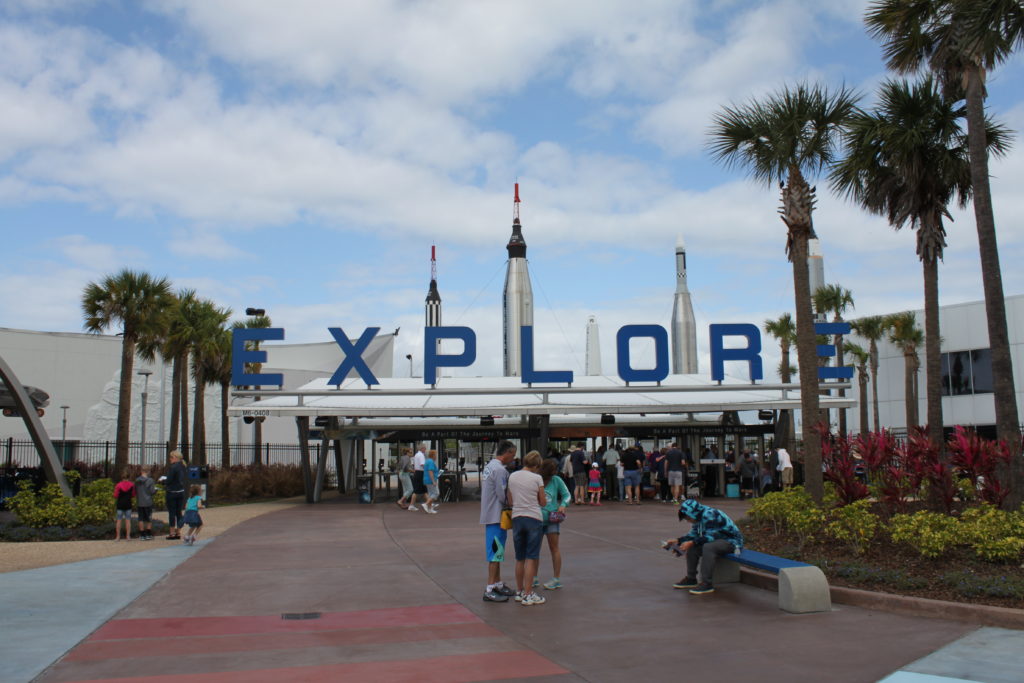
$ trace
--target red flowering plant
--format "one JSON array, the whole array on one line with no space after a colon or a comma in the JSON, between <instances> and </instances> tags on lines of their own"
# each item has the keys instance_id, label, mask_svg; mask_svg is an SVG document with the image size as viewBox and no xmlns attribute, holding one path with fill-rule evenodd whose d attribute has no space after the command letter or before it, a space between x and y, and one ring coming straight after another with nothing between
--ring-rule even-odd
<instances>
[{"instance_id":1,"label":"red flowering plant","mask_svg":"<svg viewBox=\"0 0 1024 683\"><path fill-rule=\"evenodd\" d=\"M868 498L870 493L868 487L861 481L856 472L857 460L852 453L850 440L844 437L832 435L825 426L821 425L816 428L821 437L823 462L825 466L823 477L834 485L840 507L848 505L858 500Z\"/></svg>"},{"instance_id":2,"label":"red flowering plant","mask_svg":"<svg viewBox=\"0 0 1024 683\"><path fill-rule=\"evenodd\" d=\"M999 507L1009 493L1009 489L999 480L997 473L1000 467L1010 462L1010 454L1006 443L1002 441L992 441L980 438L974 431L958 426L947 444L951 461L958 474L969 480L971 486L984 501Z\"/></svg>"},{"instance_id":3,"label":"red flowering plant","mask_svg":"<svg viewBox=\"0 0 1024 683\"><path fill-rule=\"evenodd\" d=\"M958 492L952 467L940 458L940 449L930 441L924 427L918 426L909 432L904 448L906 462L909 469L923 481L927 481L932 507L941 507L947 513L951 512Z\"/></svg>"}]
</instances>

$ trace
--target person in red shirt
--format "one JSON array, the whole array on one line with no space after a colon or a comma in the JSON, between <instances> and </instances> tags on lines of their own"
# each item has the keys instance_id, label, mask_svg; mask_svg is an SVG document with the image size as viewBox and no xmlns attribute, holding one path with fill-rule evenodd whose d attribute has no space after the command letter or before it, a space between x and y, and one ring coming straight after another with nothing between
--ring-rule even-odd
<instances>
[{"instance_id":1,"label":"person in red shirt","mask_svg":"<svg viewBox=\"0 0 1024 683\"><path fill-rule=\"evenodd\" d=\"M116 502L115 509L115 541L120 541L122 522L124 523L124 534L126 540L131 540L132 501L135 496L135 487L126 469L122 474L122 480L115 486L113 494Z\"/></svg>"}]
</instances>

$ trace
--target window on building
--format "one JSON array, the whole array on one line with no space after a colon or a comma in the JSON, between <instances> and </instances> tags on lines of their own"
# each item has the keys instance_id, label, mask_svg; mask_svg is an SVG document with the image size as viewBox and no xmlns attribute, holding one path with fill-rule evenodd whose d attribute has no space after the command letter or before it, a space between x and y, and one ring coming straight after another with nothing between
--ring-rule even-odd
<instances>
[{"instance_id":1,"label":"window on building","mask_svg":"<svg viewBox=\"0 0 1024 683\"><path fill-rule=\"evenodd\" d=\"M969 395L984 393L992 393L991 353L988 348L968 351L959 351L942 354L941 364L942 370L942 395L947 396Z\"/></svg>"}]
</instances>

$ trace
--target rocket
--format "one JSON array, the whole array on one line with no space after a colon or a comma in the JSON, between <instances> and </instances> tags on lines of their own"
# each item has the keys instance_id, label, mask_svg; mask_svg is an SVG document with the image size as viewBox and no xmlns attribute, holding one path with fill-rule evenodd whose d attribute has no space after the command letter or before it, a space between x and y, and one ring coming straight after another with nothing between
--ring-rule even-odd
<instances>
[{"instance_id":1,"label":"rocket","mask_svg":"<svg viewBox=\"0 0 1024 683\"><path fill-rule=\"evenodd\" d=\"M436 256L436 245L431 245L431 278L427 295L425 301L425 327L439 327L442 325L441 304L441 298L439 294L437 283ZM437 340L438 352L440 351L440 344L441 340Z\"/></svg>"},{"instance_id":2,"label":"rocket","mask_svg":"<svg viewBox=\"0 0 1024 683\"><path fill-rule=\"evenodd\" d=\"M690 293L687 285L685 245L681 234L677 241L675 252L676 268L676 290L674 296L671 331L672 374L696 374L698 370L697 365L696 326Z\"/></svg>"},{"instance_id":3,"label":"rocket","mask_svg":"<svg viewBox=\"0 0 1024 683\"><path fill-rule=\"evenodd\" d=\"M823 256L820 241L816 236L811 236L808 241L808 262L810 291L813 303L813 298L818 289L825 286ZM814 321L825 321L827 318L827 314L815 311Z\"/></svg>"},{"instance_id":4,"label":"rocket","mask_svg":"<svg viewBox=\"0 0 1024 683\"><path fill-rule=\"evenodd\" d=\"M533 298L526 258L526 243L523 237L519 214L520 201L517 182L514 197L512 234L507 245L508 259L503 297L504 367L504 376L522 376L521 362L520 326L533 326Z\"/></svg>"},{"instance_id":5,"label":"rocket","mask_svg":"<svg viewBox=\"0 0 1024 683\"><path fill-rule=\"evenodd\" d=\"M590 316L586 328L586 345L585 368L587 376L598 376L602 375L602 368L598 325L594 316Z\"/></svg>"}]
</instances>

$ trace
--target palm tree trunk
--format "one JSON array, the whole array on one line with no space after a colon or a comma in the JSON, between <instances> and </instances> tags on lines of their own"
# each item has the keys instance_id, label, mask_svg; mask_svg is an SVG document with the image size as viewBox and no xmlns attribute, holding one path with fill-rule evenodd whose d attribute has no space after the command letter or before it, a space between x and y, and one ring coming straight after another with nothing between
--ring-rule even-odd
<instances>
[{"instance_id":1,"label":"palm tree trunk","mask_svg":"<svg viewBox=\"0 0 1024 683\"><path fill-rule=\"evenodd\" d=\"M779 412L779 421L776 430L776 447L780 447L790 449L795 430L794 426L795 424L793 410L784 409ZM790 346L784 343L781 348L782 363L781 372L781 378L782 382L787 384L791 381L790 364Z\"/></svg>"},{"instance_id":2,"label":"palm tree trunk","mask_svg":"<svg viewBox=\"0 0 1024 683\"><path fill-rule=\"evenodd\" d=\"M912 353L908 350L904 350L905 378L905 417L908 436L914 427L918 425L917 397L915 391L915 383L916 373L915 360L916 352Z\"/></svg>"},{"instance_id":3,"label":"palm tree trunk","mask_svg":"<svg viewBox=\"0 0 1024 683\"><path fill-rule=\"evenodd\" d=\"M941 383L942 379L941 364L938 288L938 271L937 258L931 257L923 261L925 319L926 377L926 408L929 440L944 453L942 401Z\"/></svg>"},{"instance_id":4,"label":"palm tree trunk","mask_svg":"<svg viewBox=\"0 0 1024 683\"><path fill-rule=\"evenodd\" d=\"M195 464L202 465L206 465L205 412L205 382L201 376L194 378L194 407L193 430L193 457Z\"/></svg>"},{"instance_id":5,"label":"palm tree trunk","mask_svg":"<svg viewBox=\"0 0 1024 683\"><path fill-rule=\"evenodd\" d=\"M182 362L181 385L180 395L181 401L181 428L180 449L186 459L189 459L189 416L188 393L189 361L189 354L186 350L182 355Z\"/></svg>"},{"instance_id":6,"label":"palm tree trunk","mask_svg":"<svg viewBox=\"0 0 1024 683\"><path fill-rule=\"evenodd\" d=\"M178 446L178 434L180 418L181 398L180 400L181 382L180 378L182 370L180 356L176 356L173 360L172 379L172 389L169 440L167 445L168 453L177 450Z\"/></svg>"},{"instance_id":7,"label":"palm tree trunk","mask_svg":"<svg viewBox=\"0 0 1024 683\"><path fill-rule=\"evenodd\" d=\"M861 436L866 436L869 430L868 417L868 395L867 388L868 378L862 365L858 370L859 398L859 409L860 431Z\"/></svg>"},{"instance_id":8,"label":"palm tree trunk","mask_svg":"<svg viewBox=\"0 0 1024 683\"><path fill-rule=\"evenodd\" d=\"M877 434L881 432L878 393L879 353L876 341L870 340L870 363L872 392L873 420L874 430Z\"/></svg>"},{"instance_id":9,"label":"palm tree trunk","mask_svg":"<svg viewBox=\"0 0 1024 683\"><path fill-rule=\"evenodd\" d=\"M121 372L119 384L118 405L116 425L115 456L114 468L118 477L128 464L130 432L130 421L132 394L132 384L135 349L134 339L126 332L122 340Z\"/></svg>"},{"instance_id":10,"label":"palm tree trunk","mask_svg":"<svg viewBox=\"0 0 1024 683\"><path fill-rule=\"evenodd\" d=\"M790 254L793 270L796 323L796 342L800 380L804 473L805 488L817 503L824 497L820 440L815 423L819 416L818 367L808 268L808 241L811 230L810 217L782 215L789 229ZM811 190L798 168L791 168L788 175L789 187L784 189L783 207L805 206L808 212L813 205ZM807 197L806 203L793 199L793 195ZM787 201L787 191L790 195Z\"/></svg>"},{"instance_id":11,"label":"palm tree trunk","mask_svg":"<svg viewBox=\"0 0 1024 683\"><path fill-rule=\"evenodd\" d=\"M978 237L988 331L992 362L993 389L998 438L1009 445L1011 456L1009 471L1001 473L1009 479L1010 494L1005 501L1005 509L1016 509L1024 500L1024 460L1021 456L1021 438L1008 336L1004 297L989 179L984 113L984 84L982 78L982 69L978 68L967 69L966 106L973 201Z\"/></svg>"},{"instance_id":12,"label":"palm tree trunk","mask_svg":"<svg viewBox=\"0 0 1024 683\"><path fill-rule=\"evenodd\" d=\"M226 469L231 466L231 461L229 435L229 422L227 413L227 409L229 400L229 383L221 382L221 389L221 468Z\"/></svg>"}]
</instances>

